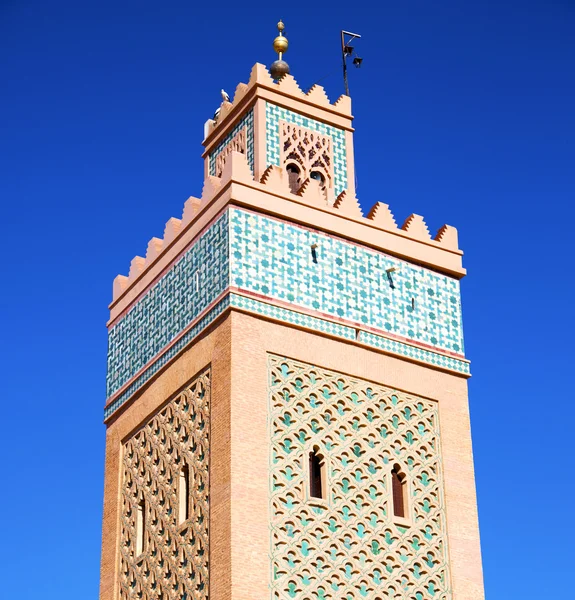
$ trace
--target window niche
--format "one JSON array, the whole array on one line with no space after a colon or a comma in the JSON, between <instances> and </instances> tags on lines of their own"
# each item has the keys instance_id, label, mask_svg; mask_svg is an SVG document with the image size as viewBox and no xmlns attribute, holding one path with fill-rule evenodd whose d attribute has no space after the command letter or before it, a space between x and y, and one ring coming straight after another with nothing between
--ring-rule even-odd
<instances>
[{"instance_id":1,"label":"window niche","mask_svg":"<svg viewBox=\"0 0 575 600\"><path fill-rule=\"evenodd\" d=\"M297 193L301 185L301 172L300 167L296 164L292 162L287 164L286 169L288 176L288 183L291 193Z\"/></svg>"},{"instance_id":2,"label":"window niche","mask_svg":"<svg viewBox=\"0 0 575 600\"><path fill-rule=\"evenodd\" d=\"M391 474L391 489L392 517L394 521L405 525L410 523L409 504L408 482L405 474L402 470L399 464L395 464L392 469Z\"/></svg>"},{"instance_id":3,"label":"window niche","mask_svg":"<svg viewBox=\"0 0 575 600\"><path fill-rule=\"evenodd\" d=\"M329 135L315 132L301 126L288 123L280 120L280 162L286 170L291 193L297 193L304 182L308 179L316 180L328 204L332 205L334 201L334 179L332 142Z\"/></svg>"},{"instance_id":4,"label":"window niche","mask_svg":"<svg viewBox=\"0 0 575 600\"><path fill-rule=\"evenodd\" d=\"M142 497L138 503L136 513L135 542L135 547L136 557L142 554L144 550L145 530L145 501Z\"/></svg>"},{"instance_id":5,"label":"window niche","mask_svg":"<svg viewBox=\"0 0 575 600\"><path fill-rule=\"evenodd\" d=\"M178 524L180 525L190 518L190 471L188 465L183 465L180 470L178 484Z\"/></svg>"},{"instance_id":6,"label":"window niche","mask_svg":"<svg viewBox=\"0 0 575 600\"><path fill-rule=\"evenodd\" d=\"M328 496L327 471L327 464L324 456L322 455L318 446L314 446L308 455L308 501L324 504L327 502Z\"/></svg>"}]
</instances>

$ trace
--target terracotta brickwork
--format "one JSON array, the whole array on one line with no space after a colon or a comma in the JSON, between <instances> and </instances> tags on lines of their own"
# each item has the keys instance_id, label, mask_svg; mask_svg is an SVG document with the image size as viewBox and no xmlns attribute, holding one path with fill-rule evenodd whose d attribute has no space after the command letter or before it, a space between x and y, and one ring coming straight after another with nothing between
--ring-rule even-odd
<instances>
[{"instance_id":1,"label":"terracotta brickwork","mask_svg":"<svg viewBox=\"0 0 575 600\"><path fill-rule=\"evenodd\" d=\"M122 453L122 497L120 551L120 600L136 598L151 600L161 596L167 599L187 598L201 600L209 598L209 512L210 406L211 384L210 374L208 370L199 375L182 391L125 442Z\"/></svg>"},{"instance_id":2,"label":"terracotta brickwork","mask_svg":"<svg viewBox=\"0 0 575 600\"><path fill-rule=\"evenodd\" d=\"M440 444L431 463L437 466L438 478L443 478L443 502L438 495L435 520L443 513L445 522L434 526L434 533L444 537L445 545L442 551L434 545L434 553L446 552L450 581L447 591L438 584L438 593L414 590L433 598L451 597L455 600L480 600L484 599L467 398L466 380L460 376L437 371L365 348L302 330L234 312L232 316L233 349L231 371L232 399L232 518L231 522L232 580L233 597L238 600L271 599L274 580L273 561L263 557L282 555L282 547L270 547L273 527L278 526L271 486L274 429L269 410L270 394L269 361L274 356L299 364L315 365L319 371L328 371L379 390L393 390L398 397L412 399L417 407L416 397L430 407L436 407L438 437L431 436ZM381 551L401 564L401 542L395 541L396 546L387 547L384 540ZM412 598L401 589L401 576L385 584L397 587L397 598ZM358 590L350 597L375 599L382 597L373 589L365 597ZM327 589L325 598L348 598L349 587L343 595ZM413 521L405 535L413 542L418 526ZM304 600L306 591L300 580L294 598ZM420 533L422 549L427 531L424 523ZM338 536L337 540L345 553L345 536ZM393 408L387 426L393 431ZM311 418L307 425L295 428L311 431ZM387 500L384 495L379 506L382 511ZM418 561L412 558L416 552L411 545L412 566ZM430 485L440 495L440 484ZM420 473L425 469L419 464L414 470ZM327 528L330 524L328 516L322 526ZM439 558L434 575L439 575ZM419 517L416 510L412 521ZM393 537L400 538L396 530Z\"/></svg>"},{"instance_id":3,"label":"terracotta brickwork","mask_svg":"<svg viewBox=\"0 0 575 600\"><path fill-rule=\"evenodd\" d=\"M107 428L100 600L310 600L401 599L418 600L480 600L484 599L467 394L468 361L464 357L458 280L466 274L455 228L445 225L432 236L422 216L410 215L399 227L387 205L377 201L365 217L355 194L351 102L345 95L332 104L319 85L304 93L290 74L275 83L263 65L255 65L248 83L238 85L232 102L223 102L218 117L206 126L204 184L201 196L187 199L181 219L169 218L162 238L151 238L144 256L133 258L128 275L115 278L108 325L111 341L105 421ZM321 451L326 494L319 502L310 498L305 455ZM393 469L407 501L404 517L391 514ZM284 163L299 159L301 179L295 187ZM181 504L182 477L190 484L190 505ZM226 226L214 237L216 223Z\"/></svg>"},{"instance_id":4,"label":"terracotta brickwork","mask_svg":"<svg viewBox=\"0 0 575 600\"><path fill-rule=\"evenodd\" d=\"M125 448L146 426L162 416L171 403L181 401L182 397L199 392L195 385L201 380L205 381L206 373L210 373L210 418L209 449L210 455L209 488L203 505L209 501L209 581L211 598L230 599L230 466L230 393L231 335L230 320L224 316L204 336L165 367L132 402L109 421L106 436L106 455L100 599L105 600L119 600L124 579L122 564L126 550L121 544L125 513L124 499L125 489ZM190 431L195 431L191 418L187 426ZM169 520L166 510L162 518ZM188 598L201 598L197 594Z\"/></svg>"},{"instance_id":5,"label":"terracotta brickwork","mask_svg":"<svg viewBox=\"0 0 575 600\"><path fill-rule=\"evenodd\" d=\"M270 356L269 365L271 439L270 478L271 502L271 548L274 598L286 600L295 596L302 599L341 597L352 599L356 597L414 598L420 600L432 598L451 599L439 425L437 402L378 384L282 357ZM309 454L313 449L320 453L326 465L321 500L309 495ZM395 468L404 474L405 500L401 502L401 515L396 515L392 497L391 471Z\"/></svg>"}]
</instances>

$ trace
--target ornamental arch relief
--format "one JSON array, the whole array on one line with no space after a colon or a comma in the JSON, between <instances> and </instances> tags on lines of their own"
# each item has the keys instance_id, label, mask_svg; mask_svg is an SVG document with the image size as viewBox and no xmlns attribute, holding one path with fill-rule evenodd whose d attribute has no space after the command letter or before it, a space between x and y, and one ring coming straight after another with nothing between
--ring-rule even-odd
<instances>
[{"instance_id":1,"label":"ornamental arch relief","mask_svg":"<svg viewBox=\"0 0 575 600\"><path fill-rule=\"evenodd\" d=\"M279 124L280 128L281 163L287 169L291 192L295 193L308 178L317 179L328 203L334 204L333 167L332 142L330 135L312 131L299 125L280 120Z\"/></svg>"}]
</instances>

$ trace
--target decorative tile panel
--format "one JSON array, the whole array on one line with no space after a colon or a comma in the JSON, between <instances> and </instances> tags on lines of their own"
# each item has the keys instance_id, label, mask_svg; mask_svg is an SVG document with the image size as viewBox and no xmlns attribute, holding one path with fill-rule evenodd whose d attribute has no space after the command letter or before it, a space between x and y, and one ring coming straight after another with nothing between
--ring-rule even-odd
<instances>
[{"instance_id":1,"label":"decorative tile panel","mask_svg":"<svg viewBox=\"0 0 575 600\"><path fill-rule=\"evenodd\" d=\"M131 396L183 349L198 335L212 323L224 310L230 306L230 295L223 298L191 327L174 343L165 351L140 375L133 380L131 384L106 407L104 413L104 419L106 419L125 403Z\"/></svg>"},{"instance_id":2,"label":"decorative tile panel","mask_svg":"<svg viewBox=\"0 0 575 600\"><path fill-rule=\"evenodd\" d=\"M168 271L109 331L107 385L107 396L112 395L126 383L211 304L229 285L229 265L228 214L226 211Z\"/></svg>"},{"instance_id":3,"label":"decorative tile panel","mask_svg":"<svg viewBox=\"0 0 575 600\"><path fill-rule=\"evenodd\" d=\"M270 218L260 214L234 209L230 217L231 265L231 283L237 288L258 294L325 315L343 319L436 349L463 355L463 349L459 281L449 277L370 249L302 227ZM315 261L311 249L315 245Z\"/></svg>"},{"instance_id":4,"label":"decorative tile panel","mask_svg":"<svg viewBox=\"0 0 575 600\"><path fill-rule=\"evenodd\" d=\"M120 600L158 600L207 600L209 596L209 515L210 412L211 380L209 369L196 377L191 384L154 416L124 444L122 464L123 478L121 492L119 595ZM186 469L188 484L183 501L187 506L187 519L180 523L179 506L181 490L178 486L182 469ZM140 549L136 541L140 535L142 540ZM141 512L140 526L137 516Z\"/></svg>"},{"instance_id":5,"label":"decorative tile panel","mask_svg":"<svg viewBox=\"0 0 575 600\"><path fill-rule=\"evenodd\" d=\"M109 330L107 398L117 394L104 410L106 419L226 309L231 306L348 340L356 340L374 347L432 365L465 374L469 374L469 364L463 357L459 284L456 280L372 250L311 230L240 209L231 208L215 221L183 256ZM241 293L229 295L230 287ZM316 246L314 259L311 250L312 243ZM444 351L460 354L456 356L445 355Z\"/></svg>"},{"instance_id":6,"label":"decorative tile panel","mask_svg":"<svg viewBox=\"0 0 575 600\"><path fill-rule=\"evenodd\" d=\"M287 323L293 324L350 340L356 340L356 329L343 325L297 312L240 295L236 294L231 294L231 306L242 309Z\"/></svg>"},{"instance_id":7,"label":"decorative tile panel","mask_svg":"<svg viewBox=\"0 0 575 600\"><path fill-rule=\"evenodd\" d=\"M331 139L334 165L334 187L336 197L347 188L347 163L345 131L312 119L270 103L266 103L266 165L272 165L281 166L280 159L281 152L280 145L280 120L297 125L324 135L328 135Z\"/></svg>"},{"instance_id":8,"label":"decorative tile panel","mask_svg":"<svg viewBox=\"0 0 575 600\"><path fill-rule=\"evenodd\" d=\"M269 375L271 451L270 514L270 549L272 577L271 597L275 600L359 599L451 600L438 412L437 403L370 382L285 358L269 356ZM309 454L316 446L327 464L327 500L319 502L307 498ZM406 476L408 521L393 518L391 471L397 463Z\"/></svg>"},{"instance_id":9,"label":"decorative tile panel","mask_svg":"<svg viewBox=\"0 0 575 600\"><path fill-rule=\"evenodd\" d=\"M365 331L360 332L359 340L365 344L425 363L466 374L470 374L470 365L467 361L407 344L388 338Z\"/></svg>"},{"instance_id":10,"label":"decorative tile panel","mask_svg":"<svg viewBox=\"0 0 575 600\"><path fill-rule=\"evenodd\" d=\"M249 110L245 115L231 131L209 155L209 174L213 176L221 176L216 172L217 160L218 156L223 152L225 153L228 145L233 145L234 141L245 127L245 134L246 157L252 171L254 171L254 119L253 110ZM234 147L233 150L238 149Z\"/></svg>"}]
</instances>

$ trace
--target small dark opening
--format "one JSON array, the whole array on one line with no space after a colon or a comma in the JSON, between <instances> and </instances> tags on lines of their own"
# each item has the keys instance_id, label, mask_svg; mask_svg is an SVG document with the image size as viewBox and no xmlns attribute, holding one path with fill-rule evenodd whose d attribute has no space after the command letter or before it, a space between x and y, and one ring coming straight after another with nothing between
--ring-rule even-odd
<instances>
[{"instance_id":1,"label":"small dark opening","mask_svg":"<svg viewBox=\"0 0 575 600\"><path fill-rule=\"evenodd\" d=\"M392 485L393 507L394 515L398 517L405 517L403 479L397 467L395 467L392 472Z\"/></svg>"},{"instance_id":2,"label":"small dark opening","mask_svg":"<svg viewBox=\"0 0 575 600\"><path fill-rule=\"evenodd\" d=\"M311 247L311 253L313 262L316 264L318 263L317 252L317 245L313 244Z\"/></svg>"},{"instance_id":3,"label":"small dark opening","mask_svg":"<svg viewBox=\"0 0 575 600\"><path fill-rule=\"evenodd\" d=\"M288 182L291 193L295 193L299 190L300 184L300 170L298 166L292 163L291 163L286 166L286 168L288 175Z\"/></svg>"},{"instance_id":4,"label":"small dark opening","mask_svg":"<svg viewBox=\"0 0 575 600\"><path fill-rule=\"evenodd\" d=\"M182 496L181 502L183 503L181 516L182 518L182 522L188 520L190 517L189 511L190 481L190 474L189 467L186 463L182 470L182 477L181 482L183 489L181 490Z\"/></svg>"},{"instance_id":5,"label":"small dark opening","mask_svg":"<svg viewBox=\"0 0 575 600\"><path fill-rule=\"evenodd\" d=\"M313 179L317 180L320 184L321 187L323 187L325 183L325 178L323 174L321 172L317 171L312 171L310 174L310 178Z\"/></svg>"},{"instance_id":6,"label":"small dark opening","mask_svg":"<svg viewBox=\"0 0 575 600\"><path fill-rule=\"evenodd\" d=\"M322 481L322 460L320 455L316 451L310 452L310 496L316 498L323 498Z\"/></svg>"}]
</instances>

